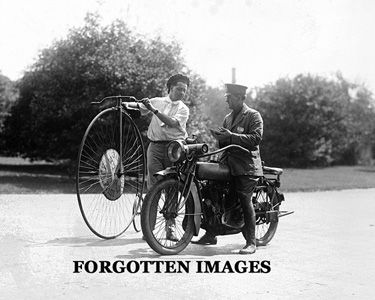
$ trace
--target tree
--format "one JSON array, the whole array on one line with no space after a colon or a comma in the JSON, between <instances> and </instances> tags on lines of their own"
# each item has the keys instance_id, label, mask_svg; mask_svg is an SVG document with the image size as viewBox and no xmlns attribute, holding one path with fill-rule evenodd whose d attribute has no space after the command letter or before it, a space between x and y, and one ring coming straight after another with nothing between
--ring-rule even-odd
<instances>
[{"instance_id":1,"label":"tree","mask_svg":"<svg viewBox=\"0 0 375 300\"><path fill-rule=\"evenodd\" d=\"M11 111L11 116L6 119L3 136L9 153L16 154L32 158L49 159L76 158L80 141L87 126L94 115L98 112L98 108L91 106L89 103L110 95L132 95L138 98L160 96L165 92L165 84L169 76L183 70L193 76L191 91L187 102L193 111L191 120L195 122L198 115L200 99L199 93L205 89L205 83L185 67L182 57L180 47L176 42L166 43L159 38L148 40L135 35L129 30L124 22L118 20L107 26L100 26L98 16L90 14L86 18L84 26L71 29L66 38L56 41L49 47L41 51L37 61L25 74L19 83L20 95L18 102ZM147 126L146 119L137 120L142 132Z\"/></svg>"},{"instance_id":2,"label":"tree","mask_svg":"<svg viewBox=\"0 0 375 300\"><path fill-rule=\"evenodd\" d=\"M350 83L343 79L338 73L332 81L322 77L309 75L299 75L292 79L284 78L262 88L256 88L256 95L251 104L260 111L264 120L264 135L261 149L263 159L269 164L294 167L321 166L337 163L356 163L356 149L366 140L370 139L374 131L374 108L371 97L371 93L365 89L354 98L349 95L350 90L358 87L357 85Z\"/></svg>"},{"instance_id":3,"label":"tree","mask_svg":"<svg viewBox=\"0 0 375 300\"><path fill-rule=\"evenodd\" d=\"M1 138L1 133L3 130L4 125L4 121L9 115L10 110L11 108L14 104L15 103L18 96L18 91L14 82L13 82L7 77L1 74L1 71L0 74L0 149L4 149L5 147L5 143L4 139Z\"/></svg>"},{"instance_id":4,"label":"tree","mask_svg":"<svg viewBox=\"0 0 375 300\"><path fill-rule=\"evenodd\" d=\"M0 131L3 118L7 115L10 110L11 107L15 102L18 96L18 92L15 83L9 79L9 78L1 74L1 71L0 74L0 126Z\"/></svg>"},{"instance_id":5,"label":"tree","mask_svg":"<svg viewBox=\"0 0 375 300\"><path fill-rule=\"evenodd\" d=\"M224 118L230 111L226 102L225 99L224 95L225 93L223 88L215 88L209 87L207 90L207 98L204 106L204 110L205 114L209 115L212 122L212 124L215 128L223 125L223 122Z\"/></svg>"},{"instance_id":6,"label":"tree","mask_svg":"<svg viewBox=\"0 0 375 300\"><path fill-rule=\"evenodd\" d=\"M197 137L198 142L207 143L211 148L216 146L216 141L211 134L208 129L212 127L212 122L210 116L205 113L205 111L207 100L207 89L205 81L195 74L190 74L190 79L194 84L190 88L189 95L189 103L188 103L190 114L189 120L187 124L187 129L189 136L193 136Z\"/></svg>"}]
</instances>

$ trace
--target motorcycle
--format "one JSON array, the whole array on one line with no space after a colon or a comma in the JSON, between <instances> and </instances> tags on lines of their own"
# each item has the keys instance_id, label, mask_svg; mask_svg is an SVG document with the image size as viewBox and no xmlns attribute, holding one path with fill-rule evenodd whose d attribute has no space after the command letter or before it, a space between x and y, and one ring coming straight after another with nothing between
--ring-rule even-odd
<instances>
[{"instance_id":1,"label":"motorcycle","mask_svg":"<svg viewBox=\"0 0 375 300\"><path fill-rule=\"evenodd\" d=\"M239 149L248 153L248 150L238 145L230 145L208 153L208 145L204 143L196 143L190 140L174 140L167 146L167 155L174 165L154 175L163 177L147 193L141 210L141 226L144 237L148 244L153 250L162 255L175 255L184 250L190 242L193 236L198 236L200 228L208 229L216 235L236 234L240 232L244 222L231 223L230 219L237 214L243 218L239 201L235 194L231 192L230 185L231 177L229 167L215 160L203 161L201 160L231 149ZM257 185L253 193L252 200L256 215L256 239L258 247L267 245L275 235L280 217L294 213L280 210L280 205L285 199L283 194L278 191L282 169L263 166L263 176L259 178Z\"/></svg>"}]
</instances>

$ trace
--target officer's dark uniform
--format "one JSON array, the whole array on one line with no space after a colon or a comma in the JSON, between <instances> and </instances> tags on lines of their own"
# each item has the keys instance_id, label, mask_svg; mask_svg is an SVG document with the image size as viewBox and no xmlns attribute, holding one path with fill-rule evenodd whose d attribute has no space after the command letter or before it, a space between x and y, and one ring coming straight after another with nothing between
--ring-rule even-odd
<instances>
[{"instance_id":1,"label":"officer's dark uniform","mask_svg":"<svg viewBox=\"0 0 375 300\"><path fill-rule=\"evenodd\" d=\"M251 152L246 154L243 150L231 149L224 153L221 160L229 166L233 180L234 188L238 194L244 214L245 226L241 229L246 240L246 244L255 244L255 214L251 199L258 177L263 175L262 166L260 155L259 146L263 133L263 121L259 112L250 108L244 103L242 109L235 117L233 111L226 116L223 123L223 127L229 130L233 133L230 139L219 143L220 148L230 144L237 144L247 149ZM227 93L234 94L241 94L245 95L246 87L227 83L226 87Z\"/></svg>"},{"instance_id":2,"label":"officer's dark uniform","mask_svg":"<svg viewBox=\"0 0 375 300\"><path fill-rule=\"evenodd\" d=\"M230 149L224 152L220 161L229 166L232 177L232 191L236 190L243 211L245 224L242 228L242 232L246 240L246 244L244 248L240 250L240 254L249 254L254 253L256 249L255 226L255 213L251 198L259 176L263 176L262 166L259 149L259 145L263 134L263 121L259 112L248 107L240 97L245 97L247 88L246 86L234 84L226 84L226 96L232 95L237 97L237 101L242 101L242 107L236 107L237 114L235 114L232 101L232 112L227 115L224 120L223 127L229 130L231 134L223 138L218 139L220 148L232 144L240 145L250 151L249 153L236 149ZM212 245L217 243L217 239L214 232L207 229L205 235L201 237L198 241L193 241L193 243L204 245Z\"/></svg>"}]
</instances>

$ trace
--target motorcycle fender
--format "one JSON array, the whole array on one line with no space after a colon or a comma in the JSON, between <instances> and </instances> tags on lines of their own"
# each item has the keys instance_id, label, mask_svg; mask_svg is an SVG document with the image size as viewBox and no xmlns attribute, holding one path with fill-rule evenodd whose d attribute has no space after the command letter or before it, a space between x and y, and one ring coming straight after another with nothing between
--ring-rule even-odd
<instances>
[{"instance_id":1,"label":"motorcycle fender","mask_svg":"<svg viewBox=\"0 0 375 300\"><path fill-rule=\"evenodd\" d=\"M190 192L193 198L194 204L194 222L195 228L194 235L197 236L198 236L201 224L201 215L202 213L201 208L201 204L199 196L197 187L195 182L192 182L190 189Z\"/></svg>"},{"instance_id":2,"label":"motorcycle fender","mask_svg":"<svg viewBox=\"0 0 375 300\"><path fill-rule=\"evenodd\" d=\"M161 171L155 173L154 176L160 175L161 176L165 177L169 175L176 174L177 174L176 169L172 167L169 167Z\"/></svg>"}]
</instances>

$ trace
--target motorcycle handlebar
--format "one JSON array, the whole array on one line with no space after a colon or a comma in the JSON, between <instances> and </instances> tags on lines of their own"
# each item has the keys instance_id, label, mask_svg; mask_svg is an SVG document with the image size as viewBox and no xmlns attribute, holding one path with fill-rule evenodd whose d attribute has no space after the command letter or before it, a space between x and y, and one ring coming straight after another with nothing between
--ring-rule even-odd
<instances>
[{"instance_id":1,"label":"motorcycle handlebar","mask_svg":"<svg viewBox=\"0 0 375 300\"><path fill-rule=\"evenodd\" d=\"M251 152L247 149L243 147L238 145L232 144L211 152L202 155L199 157L205 157L213 155L224 151L231 148L236 148L243 151L247 153L249 153Z\"/></svg>"}]
</instances>

